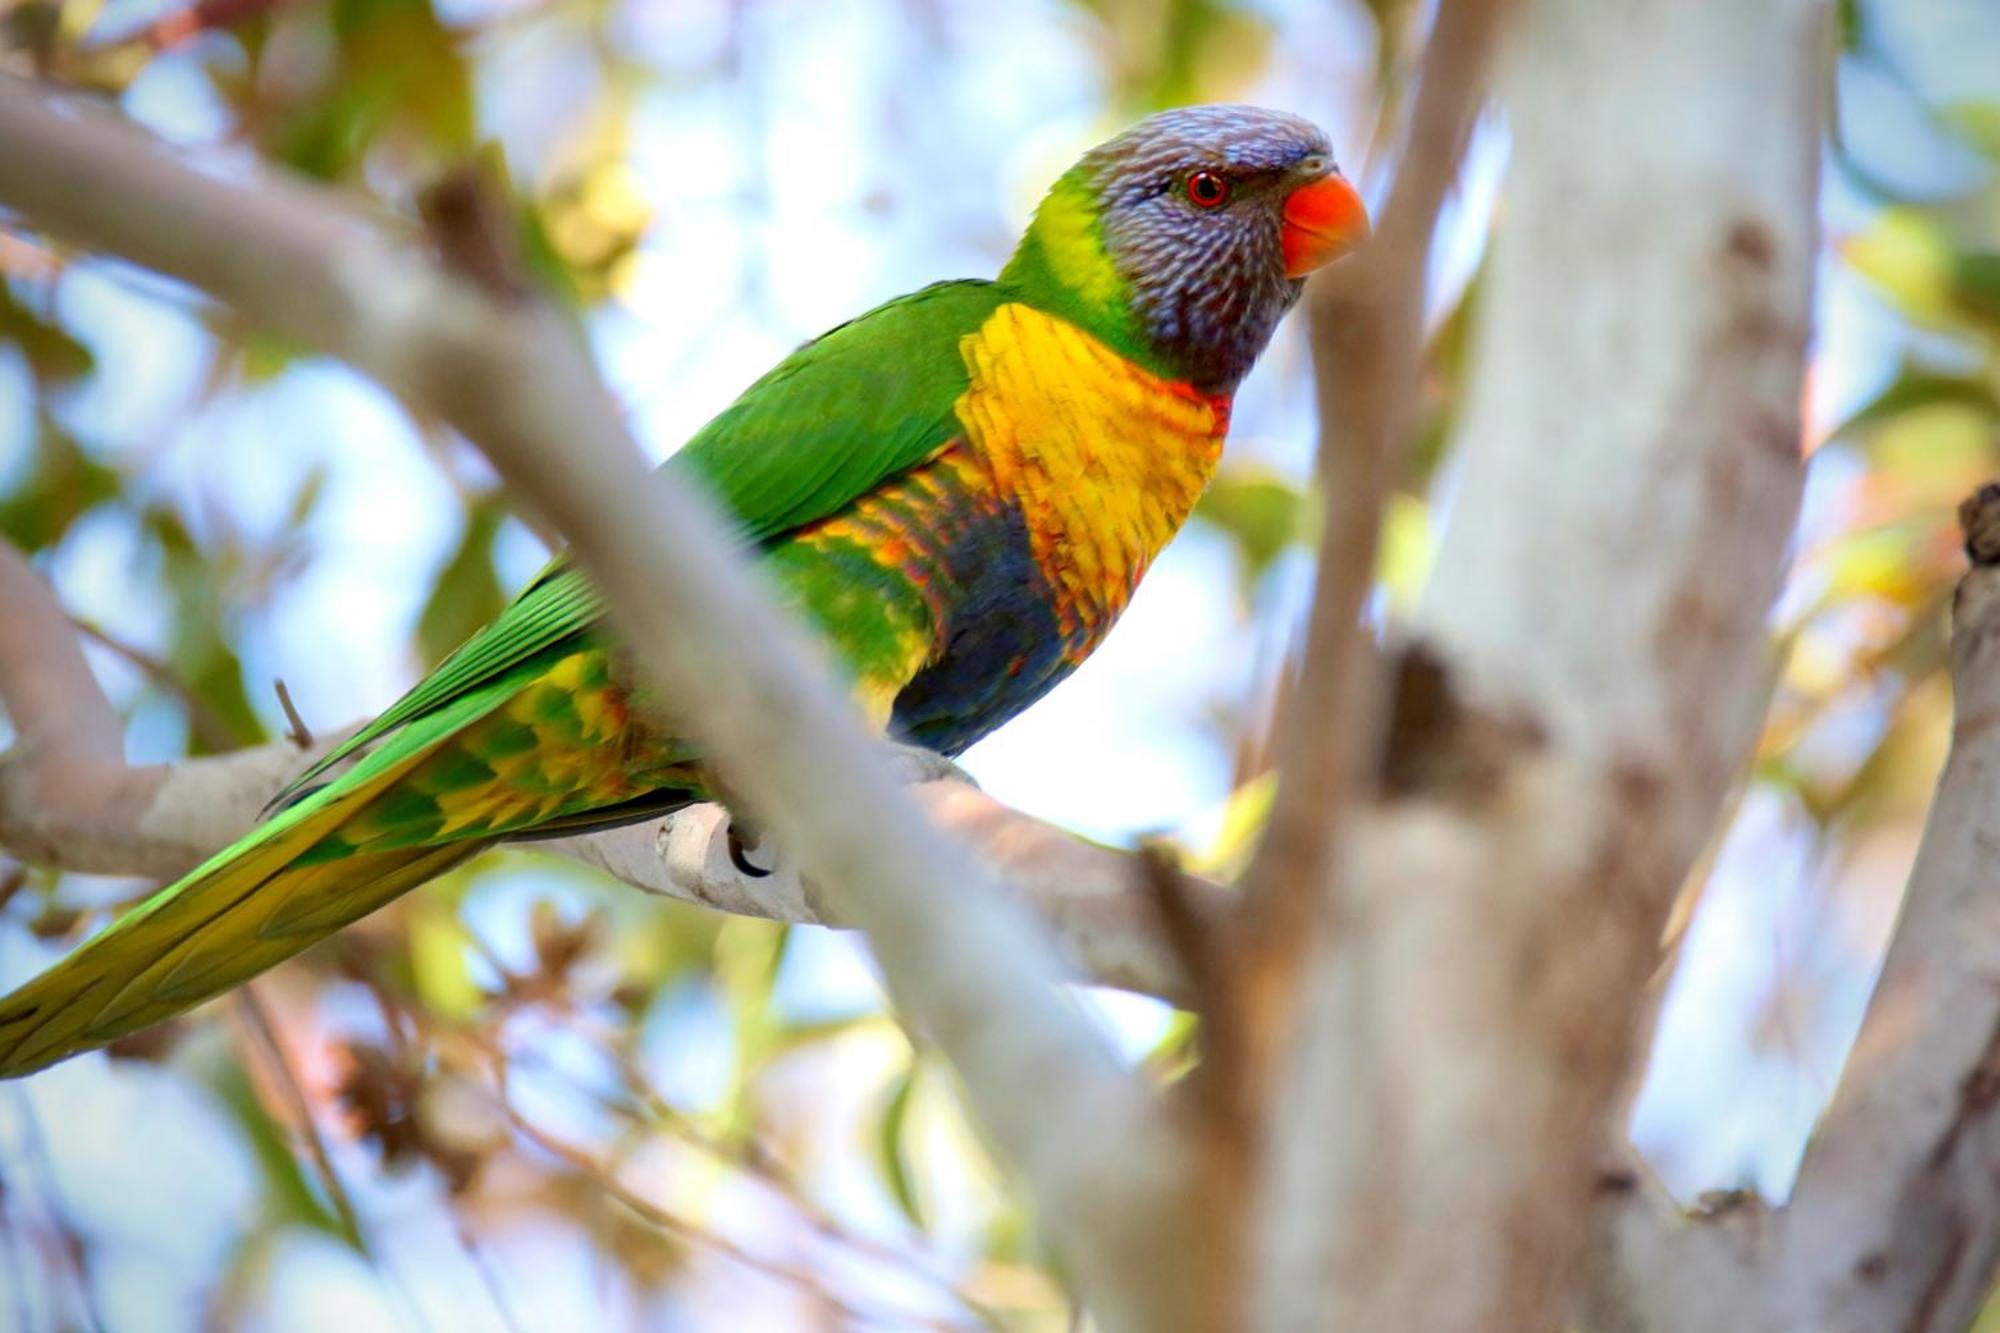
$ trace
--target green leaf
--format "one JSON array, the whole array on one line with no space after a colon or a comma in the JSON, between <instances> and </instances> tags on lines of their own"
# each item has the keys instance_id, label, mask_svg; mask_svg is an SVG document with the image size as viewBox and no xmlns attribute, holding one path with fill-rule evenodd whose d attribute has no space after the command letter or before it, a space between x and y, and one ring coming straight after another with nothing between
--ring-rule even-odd
<instances>
[{"instance_id":1,"label":"green leaf","mask_svg":"<svg viewBox=\"0 0 2000 1333\"><path fill-rule=\"evenodd\" d=\"M2000 161L2000 101L1977 99L1963 99L1947 103L1939 112L1941 119L1960 134L1967 143L1990 158Z\"/></svg>"},{"instance_id":2,"label":"green leaf","mask_svg":"<svg viewBox=\"0 0 2000 1333\"><path fill-rule=\"evenodd\" d=\"M871 1012L841 1017L821 1019L775 1025L768 1038L764 1053L767 1058L775 1058L812 1045L837 1039L861 1029L874 1026L884 1021L880 1014Z\"/></svg>"},{"instance_id":3,"label":"green leaf","mask_svg":"<svg viewBox=\"0 0 2000 1333\"><path fill-rule=\"evenodd\" d=\"M1221 472L1195 507L1195 517L1223 531L1232 539L1242 559L1245 585L1253 585L1285 550L1308 539L1315 523L1314 502L1306 492L1268 471L1240 465Z\"/></svg>"},{"instance_id":4,"label":"green leaf","mask_svg":"<svg viewBox=\"0 0 2000 1333\"><path fill-rule=\"evenodd\" d=\"M471 76L454 33L444 27L427 0L335 0L330 7L335 46L333 57L316 82L295 89L287 103L270 109L256 124L266 153L287 166L325 180L342 181L358 178L376 146L391 142L419 175L458 158L472 146L475 121Z\"/></svg>"},{"instance_id":5,"label":"green leaf","mask_svg":"<svg viewBox=\"0 0 2000 1333\"><path fill-rule=\"evenodd\" d=\"M156 505L142 513L141 526L157 544L162 558L162 579L175 601L176 611L166 662L209 711L227 736L219 738L225 748L255 743L266 735L262 719L251 702L241 660L233 646L230 622L233 611L226 579L218 576L218 565L227 565L226 555L203 550L175 511ZM201 754L216 749L199 736L191 737L190 753Z\"/></svg>"},{"instance_id":6,"label":"green leaf","mask_svg":"<svg viewBox=\"0 0 2000 1333\"><path fill-rule=\"evenodd\" d=\"M1958 314L1954 299L1954 252L1950 236L1939 220L1921 209L1900 205L1883 209L1867 228L1847 240L1840 249L1849 267L1872 284L1908 318L1927 327L1950 327Z\"/></svg>"},{"instance_id":7,"label":"green leaf","mask_svg":"<svg viewBox=\"0 0 2000 1333\"><path fill-rule=\"evenodd\" d=\"M1954 291L1960 305L1970 313L1995 326L2000 328L2000 253L1982 252L1962 252L1955 256L1952 267Z\"/></svg>"},{"instance_id":8,"label":"green leaf","mask_svg":"<svg viewBox=\"0 0 2000 1333\"><path fill-rule=\"evenodd\" d=\"M229 336L237 340L237 372L245 384L254 385L273 381L303 355L301 349L293 343L256 330L244 329L233 324L225 330Z\"/></svg>"},{"instance_id":9,"label":"green leaf","mask_svg":"<svg viewBox=\"0 0 2000 1333\"><path fill-rule=\"evenodd\" d=\"M1852 53L1861 49L1864 37L1864 18L1860 0L1837 0L1836 11L1837 30L1841 48Z\"/></svg>"},{"instance_id":10,"label":"green leaf","mask_svg":"<svg viewBox=\"0 0 2000 1333\"><path fill-rule=\"evenodd\" d=\"M120 493L119 474L92 459L67 432L44 414L40 423L33 462L27 478L0 503L0 534L22 550L33 552L56 544L83 513Z\"/></svg>"},{"instance_id":11,"label":"green leaf","mask_svg":"<svg viewBox=\"0 0 2000 1333\"><path fill-rule=\"evenodd\" d=\"M288 528L296 530L304 526L316 512L319 502L323 498L328 478L328 468L323 464L317 464L312 467L294 497L288 513Z\"/></svg>"},{"instance_id":12,"label":"green leaf","mask_svg":"<svg viewBox=\"0 0 2000 1333\"><path fill-rule=\"evenodd\" d=\"M1995 400L1993 387L1981 377L1938 373L1907 362L1896 379L1839 425L1833 432L1833 438L1850 439L1907 412L1937 405L1952 404L1975 408L2000 418L2000 401Z\"/></svg>"},{"instance_id":13,"label":"green leaf","mask_svg":"<svg viewBox=\"0 0 2000 1333\"><path fill-rule=\"evenodd\" d=\"M886 1186L904 1214L917 1229L924 1230L925 1222L909 1169L904 1142L909 1114L918 1080L920 1064L913 1058L911 1063L893 1085L879 1124L877 1134L877 1158Z\"/></svg>"},{"instance_id":14,"label":"green leaf","mask_svg":"<svg viewBox=\"0 0 2000 1333\"><path fill-rule=\"evenodd\" d=\"M482 500L470 509L462 539L438 576L432 594L420 615L416 635L425 664L434 665L501 614L506 600L495 573L493 550L495 537L505 515L496 500Z\"/></svg>"},{"instance_id":15,"label":"green leaf","mask_svg":"<svg viewBox=\"0 0 2000 1333\"><path fill-rule=\"evenodd\" d=\"M85 377L95 368L94 355L88 347L55 322L42 316L18 299L10 283L0 282L0 343L10 343L20 349L32 374L43 384L63 383Z\"/></svg>"},{"instance_id":16,"label":"green leaf","mask_svg":"<svg viewBox=\"0 0 2000 1333\"><path fill-rule=\"evenodd\" d=\"M413 990L431 1012L454 1021L470 1020L484 1009L488 997L471 975L470 942L466 928L450 910L441 906L439 898L420 894L409 918L408 942Z\"/></svg>"}]
</instances>

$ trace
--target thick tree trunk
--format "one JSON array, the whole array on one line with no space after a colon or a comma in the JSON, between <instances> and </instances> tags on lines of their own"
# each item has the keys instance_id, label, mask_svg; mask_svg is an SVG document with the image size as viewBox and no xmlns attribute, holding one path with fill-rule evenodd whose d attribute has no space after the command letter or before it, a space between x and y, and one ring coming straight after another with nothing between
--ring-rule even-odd
<instances>
[{"instance_id":1,"label":"thick tree trunk","mask_svg":"<svg viewBox=\"0 0 2000 1333\"><path fill-rule=\"evenodd\" d=\"M1765 619L1778 587L1800 485L1798 409L1816 249L1816 169L1828 52L1821 0L1529 0L1511 32L1498 88L1513 146L1451 478L1446 536L1415 630L1444 663L1444 689L1420 671L1405 676L1443 719L1417 783L1377 802L1347 845L1274 1171L1272 1326L1484 1331L1559 1327L1665 914L1741 766L1768 694Z\"/></svg>"}]
</instances>

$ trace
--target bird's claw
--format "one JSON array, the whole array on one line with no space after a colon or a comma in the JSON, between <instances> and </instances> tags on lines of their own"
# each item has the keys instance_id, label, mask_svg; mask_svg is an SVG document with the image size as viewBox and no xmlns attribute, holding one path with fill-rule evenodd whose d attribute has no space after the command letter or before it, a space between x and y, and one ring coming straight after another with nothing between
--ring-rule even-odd
<instances>
[{"instance_id":1,"label":"bird's claw","mask_svg":"<svg viewBox=\"0 0 2000 1333\"><path fill-rule=\"evenodd\" d=\"M892 744L892 761L898 777L908 784L936 781L956 781L977 789L979 784L962 768L948 757L920 746L901 744ZM765 878L774 873L778 865L761 865L752 859L752 852L765 850L765 840L759 832L740 818L732 816L726 832L726 845L731 864L741 874L750 878Z\"/></svg>"},{"instance_id":2,"label":"bird's claw","mask_svg":"<svg viewBox=\"0 0 2000 1333\"><path fill-rule=\"evenodd\" d=\"M751 878L764 878L774 873L776 866L758 866L750 857L750 847L761 844L762 839L754 834L746 841L740 823L732 818L727 830L726 840L729 858L733 866L739 873Z\"/></svg>"}]
</instances>

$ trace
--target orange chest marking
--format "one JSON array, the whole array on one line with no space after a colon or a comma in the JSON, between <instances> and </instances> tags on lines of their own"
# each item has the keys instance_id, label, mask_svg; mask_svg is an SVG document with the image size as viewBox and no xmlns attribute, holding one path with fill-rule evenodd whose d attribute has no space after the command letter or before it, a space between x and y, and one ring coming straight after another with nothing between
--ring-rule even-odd
<instances>
[{"instance_id":1,"label":"orange chest marking","mask_svg":"<svg viewBox=\"0 0 2000 1333\"><path fill-rule=\"evenodd\" d=\"M1021 508L1034 560L1056 596L1063 625L1092 644L1124 607L1148 565L1181 526L1214 472L1228 424L1229 399L1210 396L1143 370L1066 320L1017 304L1007 304L960 342L971 383L955 407L969 438L991 471L997 490Z\"/></svg>"}]
</instances>

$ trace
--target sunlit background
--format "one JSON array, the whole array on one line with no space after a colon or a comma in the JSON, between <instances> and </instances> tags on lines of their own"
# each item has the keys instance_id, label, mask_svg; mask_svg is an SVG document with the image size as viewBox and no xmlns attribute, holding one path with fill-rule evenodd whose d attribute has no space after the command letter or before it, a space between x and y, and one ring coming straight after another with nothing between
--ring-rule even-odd
<instances>
[{"instance_id":1,"label":"sunlit background","mask_svg":"<svg viewBox=\"0 0 2000 1333\"><path fill-rule=\"evenodd\" d=\"M846 935L717 916L651 899L563 861L511 851L445 879L192 1019L0 1090L0 1328L482 1330L1068 1327L1069 1305L1017 1191L960 1113L949 1073L888 1020L866 950ZM484 151L519 192L523 242L540 278L575 308L643 440L662 456L790 347L883 299L938 278L993 273L1042 189L1078 151L1156 106L1250 100L1311 116L1376 200L1428 12L1407 0L550 0L16 1L0 29L7 64L91 89L222 172L258 156L334 182L394 223L441 172ZM1986 0L1846 0L1822 205L1826 232L1804 447L1813 459L1792 584L1772 620L1783 672L1765 739L1689 910L1634 1134L1677 1193L1749 1184L1781 1197L1858 1022L1946 741L1945 604L1959 565L1952 507L2000 466L2000 9ZM499 606L547 555L473 452L345 369L265 341L171 283L0 230L0 533L34 554L83 628L138 762L235 747L281 733L280 678L310 725L330 729L382 707ZM1016 806L1112 843L1171 833L1202 863L1227 869L1254 833L1269 701L1303 609L1315 422L1300 331L1286 328L1244 390L1218 491L1152 572L1118 631L1073 680L967 757L986 789ZM1464 323L1505 182L1506 124L1484 124L1441 232L1420 442L1389 516L1382 613L1418 596L1448 475ZM0 980L13 984L57 956L142 885L17 868L0 857ZM1105 1024L1132 1059L1172 1065L1188 1025L1155 1001L1101 994Z\"/></svg>"}]
</instances>

